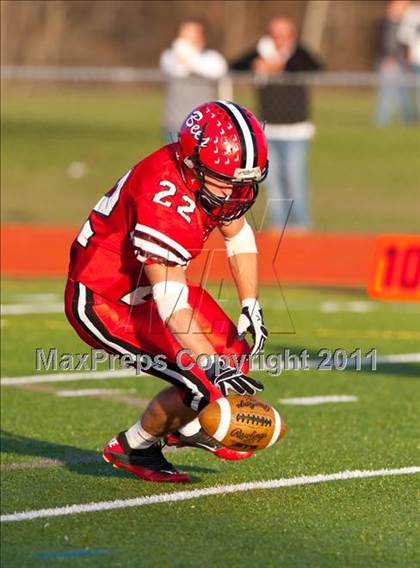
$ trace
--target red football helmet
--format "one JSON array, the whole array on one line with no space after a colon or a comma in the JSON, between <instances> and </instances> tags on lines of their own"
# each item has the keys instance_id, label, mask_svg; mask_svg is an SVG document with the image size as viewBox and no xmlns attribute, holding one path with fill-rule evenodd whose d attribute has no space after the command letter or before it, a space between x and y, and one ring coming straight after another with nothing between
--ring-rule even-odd
<instances>
[{"instance_id":1,"label":"red football helmet","mask_svg":"<svg viewBox=\"0 0 420 568\"><path fill-rule=\"evenodd\" d=\"M258 193L258 185L266 176L268 172L267 145L262 126L249 110L233 102L220 100L204 103L192 111L182 124L178 137L182 161L194 174L199 181L198 198L200 205L213 220L222 223L228 223L244 215L256 200ZM217 181L228 184L234 189L229 197L217 196L205 186L205 175Z\"/></svg>"}]
</instances>

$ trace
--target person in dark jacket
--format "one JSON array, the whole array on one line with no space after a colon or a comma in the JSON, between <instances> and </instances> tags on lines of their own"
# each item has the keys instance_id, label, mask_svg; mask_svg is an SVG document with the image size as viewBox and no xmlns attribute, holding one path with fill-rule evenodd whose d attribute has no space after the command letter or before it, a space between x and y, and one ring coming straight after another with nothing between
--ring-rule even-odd
<instances>
[{"instance_id":1,"label":"person in dark jacket","mask_svg":"<svg viewBox=\"0 0 420 568\"><path fill-rule=\"evenodd\" d=\"M255 49L247 53L231 64L231 69L237 71L251 71L266 80L258 85L259 116L267 123L266 130L269 150L270 172L266 184L271 205L269 208L272 226L282 229L288 218L288 226L304 230L310 228L310 220L308 198L307 165L308 144L314 133L314 126L310 121L309 94L306 86L298 82L279 82L278 77L284 73L319 71L323 66L311 53L298 43L295 25L290 19L278 16L271 19L268 24L268 33L259 40Z\"/></svg>"}]
</instances>

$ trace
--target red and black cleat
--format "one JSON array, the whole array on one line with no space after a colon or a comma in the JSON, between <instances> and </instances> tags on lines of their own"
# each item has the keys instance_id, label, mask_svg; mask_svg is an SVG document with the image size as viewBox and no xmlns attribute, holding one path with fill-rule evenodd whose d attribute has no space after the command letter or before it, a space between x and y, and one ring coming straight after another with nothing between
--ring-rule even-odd
<instances>
[{"instance_id":1,"label":"red and black cleat","mask_svg":"<svg viewBox=\"0 0 420 568\"><path fill-rule=\"evenodd\" d=\"M141 479L154 482L182 483L191 481L190 475L184 473L180 473L175 467L166 460L162 453L160 442L159 442L148 448L141 450L133 450L128 444L124 432L121 432L118 436L112 439L103 450L103 457L106 462L112 463L113 467L118 468L122 468L132 473Z\"/></svg>"},{"instance_id":2,"label":"red and black cleat","mask_svg":"<svg viewBox=\"0 0 420 568\"><path fill-rule=\"evenodd\" d=\"M222 445L213 438L209 436L201 429L198 433L188 437L178 432L170 434L165 437L165 442L168 446L185 447L190 447L202 449L212 453L212 454L221 459L232 461L242 460L251 457L254 453L251 451L244 452L230 449Z\"/></svg>"}]
</instances>

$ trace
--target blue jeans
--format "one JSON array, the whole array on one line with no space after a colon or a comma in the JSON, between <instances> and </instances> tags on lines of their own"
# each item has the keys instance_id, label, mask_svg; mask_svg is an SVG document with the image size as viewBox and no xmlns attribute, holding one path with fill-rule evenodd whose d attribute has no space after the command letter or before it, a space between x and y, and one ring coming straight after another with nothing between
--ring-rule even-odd
<instances>
[{"instance_id":1,"label":"blue jeans","mask_svg":"<svg viewBox=\"0 0 420 568\"><path fill-rule=\"evenodd\" d=\"M380 69L380 81L377 96L376 113L375 120L378 126L382 126L391 122L395 117L399 118L405 123L409 123L415 121L415 110L412 90L404 84L404 80L407 74L401 67L397 66L386 69Z\"/></svg>"},{"instance_id":2,"label":"blue jeans","mask_svg":"<svg viewBox=\"0 0 420 568\"><path fill-rule=\"evenodd\" d=\"M268 139L269 167L269 172L266 183L267 195L269 202L268 209L272 226L282 230L285 226L287 220L287 227L308 229L310 225L307 172L307 159L309 139L296 140Z\"/></svg>"},{"instance_id":3,"label":"blue jeans","mask_svg":"<svg viewBox=\"0 0 420 568\"><path fill-rule=\"evenodd\" d=\"M420 123L420 65L413 65L411 69L413 73L416 80L415 91L415 120Z\"/></svg>"}]
</instances>

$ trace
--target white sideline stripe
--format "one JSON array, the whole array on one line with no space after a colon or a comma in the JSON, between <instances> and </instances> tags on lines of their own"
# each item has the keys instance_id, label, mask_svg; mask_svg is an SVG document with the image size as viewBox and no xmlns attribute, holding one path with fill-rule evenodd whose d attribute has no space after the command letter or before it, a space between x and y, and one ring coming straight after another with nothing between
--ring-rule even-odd
<instances>
[{"instance_id":1,"label":"white sideline stripe","mask_svg":"<svg viewBox=\"0 0 420 568\"><path fill-rule=\"evenodd\" d=\"M324 404L329 403L342 403L355 402L359 400L357 396L349 395L333 395L329 396L321 396L301 397L291 398L279 399L279 402L285 405L298 405L307 406Z\"/></svg>"},{"instance_id":2,"label":"white sideline stripe","mask_svg":"<svg viewBox=\"0 0 420 568\"><path fill-rule=\"evenodd\" d=\"M5 377L0 380L0 385L3 386L23 384L30 384L54 382L64 382L82 380L101 380L125 377L130 377L135 375L135 368L129 368L125 370L91 371L78 373L78 372L57 373L12 377ZM401 354L378 356L377 361L378 365L382 363L392 364L405 363L413 363L420 362L420 353L410 353L408 354ZM309 364L312 368L317 366L321 360L310 360ZM372 364L371 359L362 359L362 365L366 364L369 366ZM148 374L142 372L137 376L148 376ZM271 370L267 367L260 369L266 371ZM256 367L251 370L260 370ZM287 371L282 368L282 373Z\"/></svg>"},{"instance_id":3,"label":"white sideline stripe","mask_svg":"<svg viewBox=\"0 0 420 568\"><path fill-rule=\"evenodd\" d=\"M154 504L183 501L203 497L225 494L229 494L256 490L271 489L351 479L357 479L399 475L415 474L420 473L420 466L412 466L394 469L364 470L345 471L328 474L321 474L310 476L304 476L243 483L239 484L225 485L187 491L182 491L152 495L130 499L88 503L84 504L70 505L62 507L19 512L4 515L0 517L1 522L21 521L75 514L120 509Z\"/></svg>"},{"instance_id":4,"label":"white sideline stripe","mask_svg":"<svg viewBox=\"0 0 420 568\"><path fill-rule=\"evenodd\" d=\"M59 303L31 304L5 304L1 305L1 315L18 315L33 314L56 313L64 313L64 306L63 301Z\"/></svg>"}]
</instances>

